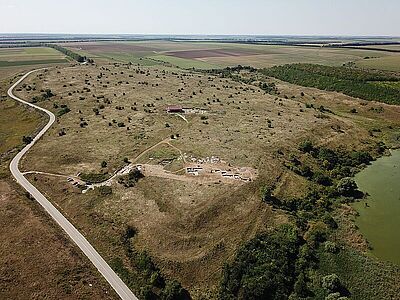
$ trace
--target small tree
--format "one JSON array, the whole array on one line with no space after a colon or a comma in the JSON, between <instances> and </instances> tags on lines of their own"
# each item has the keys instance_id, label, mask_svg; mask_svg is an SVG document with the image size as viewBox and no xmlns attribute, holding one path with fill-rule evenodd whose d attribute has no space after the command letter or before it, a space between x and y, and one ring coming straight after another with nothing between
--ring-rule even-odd
<instances>
[{"instance_id":1,"label":"small tree","mask_svg":"<svg viewBox=\"0 0 400 300\"><path fill-rule=\"evenodd\" d=\"M305 153L310 153L314 148L312 142L308 140L306 140L302 142L299 145L299 150Z\"/></svg>"},{"instance_id":2,"label":"small tree","mask_svg":"<svg viewBox=\"0 0 400 300\"><path fill-rule=\"evenodd\" d=\"M337 253L339 249L336 243L331 241L326 241L324 244L324 250L329 253Z\"/></svg>"},{"instance_id":3,"label":"small tree","mask_svg":"<svg viewBox=\"0 0 400 300\"><path fill-rule=\"evenodd\" d=\"M102 168L106 168L107 166L107 162L106 161L102 161L101 164L101 165Z\"/></svg>"},{"instance_id":4,"label":"small tree","mask_svg":"<svg viewBox=\"0 0 400 300\"><path fill-rule=\"evenodd\" d=\"M323 173L319 171L317 171L313 174L312 179L313 181L319 184L326 186L330 186L332 183L332 181L328 176Z\"/></svg>"},{"instance_id":5,"label":"small tree","mask_svg":"<svg viewBox=\"0 0 400 300\"><path fill-rule=\"evenodd\" d=\"M340 281L339 277L335 274L329 274L331 275L324 276L322 279L322 287L332 292L336 291L339 289L340 285Z\"/></svg>"},{"instance_id":6,"label":"small tree","mask_svg":"<svg viewBox=\"0 0 400 300\"><path fill-rule=\"evenodd\" d=\"M307 297L308 293L309 293L306 282L306 279L303 272L298 277L294 285L294 292L295 292L297 296L304 298Z\"/></svg>"},{"instance_id":7,"label":"small tree","mask_svg":"<svg viewBox=\"0 0 400 300\"><path fill-rule=\"evenodd\" d=\"M260 191L262 200L263 202L268 203L273 199L272 192L272 191L271 187L267 186L263 186Z\"/></svg>"},{"instance_id":8,"label":"small tree","mask_svg":"<svg viewBox=\"0 0 400 300\"><path fill-rule=\"evenodd\" d=\"M355 193L358 189L358 187L356 183L353 178L345 177L347 178L342 178L338 183L336 189L337 187L337 192L342 195L351 195Z\"/></svg>"},{"instance_id":9,"label":"small tree","mask_svg":"<svg viewBox=\"0 0 400 300\"><path fill-rule=\"evenodd\" d=\"M186 290L182 287L180 283L174 280L175 281L168 281L166 285L163 292L162 299L169 300L182 299L182 300L186 299L190 299Z\"/></svg>"},{"instance_id":10,"label":"small tree","mask_svg":"<svg viewBox=\"0 0 400 300\"><path fill-rule=\"evenodd\" d=\"M28 136L23 136L22 141L24 142L22 143L29 144L32 142L32 139L33 141L32 137Z\"/></svg>"},{"instance_id":11,"label":"small tree","mask_svg":"<svg viewBox=\"0 0 400 300\"><path fill-rule=\"evenodd\" d=\"M373 159L371 155L367 152L363 151L358 151L351 153L351 158L353 162L353 165L368 164Z\"/></svg>"}]
</instances>

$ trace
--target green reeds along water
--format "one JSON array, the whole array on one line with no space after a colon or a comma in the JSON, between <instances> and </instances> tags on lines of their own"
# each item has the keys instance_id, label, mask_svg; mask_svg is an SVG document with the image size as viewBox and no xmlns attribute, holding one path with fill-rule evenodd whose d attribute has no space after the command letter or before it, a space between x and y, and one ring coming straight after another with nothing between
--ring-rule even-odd
<instances>
[{"instance_id":1,"label":"green reeds along water","mask_svg":"<svg viewBox=\"0 0 400 300\"><path fill-rule=\"evenodd\" d=\"M355 203L353 206L359 213L359 217L356 218L356 223L362 233L369 242L372 247L372 253L380 259L386 260L400 265L400 150L393 150L390 156L382 157L375 161L369 166L356 175L355 179L360 190L369 194L366 200Z\"/></svg>"}]
</instances>

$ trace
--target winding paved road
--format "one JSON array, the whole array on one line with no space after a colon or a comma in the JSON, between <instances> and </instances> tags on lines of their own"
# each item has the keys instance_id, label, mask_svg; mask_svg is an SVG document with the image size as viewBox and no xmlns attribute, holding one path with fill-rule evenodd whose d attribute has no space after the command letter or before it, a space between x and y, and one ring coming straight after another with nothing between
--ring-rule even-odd
<instances>
[{"instance_id":1,"label":"winding paved road","mask_svg":"<svg viewBox=\"0 0 400 300\"><path fill-rule=\"evenodd\" d=\"M43 195L40 191L35 188L23 175L18 168L19 162L24 155L47 131L51 127L55 120L55 115L49 111L19 98L13 94L13 89L27 77L32 73L43 69L39 69L28 72L9 88L8 95L15 100L39 110L45 113L50 117L49 121L33 140L30 144L26 145L13 159L10 164L10 171L20 185L35 198L35 199L58 224L83 252L89 259L102 275L107 280L118 295L125 300L137 300L137 298L106 262L86 239Z\"/></svg>"}]
</instances>

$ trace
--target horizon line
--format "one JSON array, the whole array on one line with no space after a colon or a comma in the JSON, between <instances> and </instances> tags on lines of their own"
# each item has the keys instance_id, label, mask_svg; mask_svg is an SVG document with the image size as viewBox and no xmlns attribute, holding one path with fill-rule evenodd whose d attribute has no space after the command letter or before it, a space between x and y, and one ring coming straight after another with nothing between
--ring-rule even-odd
<instances>
[{"instance_id":1,"label":"horizon line","mask_svg":"<svg viewBox=\"0 0 400 300\"><path fill-rule=\"evenodd\" d=\"M323 37L321 38L328 37L330 38L335 37L344 37L367 38L400 38L400 36L394 35L362 35L340 34L253 34L255 33L247 34L216 34L194 33L135 33L62 33L40 32L0 32L0 36L3 35L80 35L84 35L88 36L93 35L110 36L114 35L127 36L207 36L216 37L220 36L243 37L249 36L258 37Z\"/></svg>"}]
</instances>

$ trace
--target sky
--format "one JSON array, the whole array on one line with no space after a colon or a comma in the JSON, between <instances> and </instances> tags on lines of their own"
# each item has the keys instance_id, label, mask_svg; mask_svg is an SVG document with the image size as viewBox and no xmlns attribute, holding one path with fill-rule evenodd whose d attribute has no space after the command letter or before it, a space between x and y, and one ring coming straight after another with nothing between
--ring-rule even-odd
<instances>
[{"instance_id":1,"label":"sky","mask_svg":"<svg viewBox=\"0 0 400 300\"><path fill-rule=\"evenodd\" d=\"M400 0L213 0L73 0L64 1L54 0L0 0L0 33L51 33L94 34L187 34L282 35L336 35L359 36L400 36Z\"/></svg>"}]
</instances>

